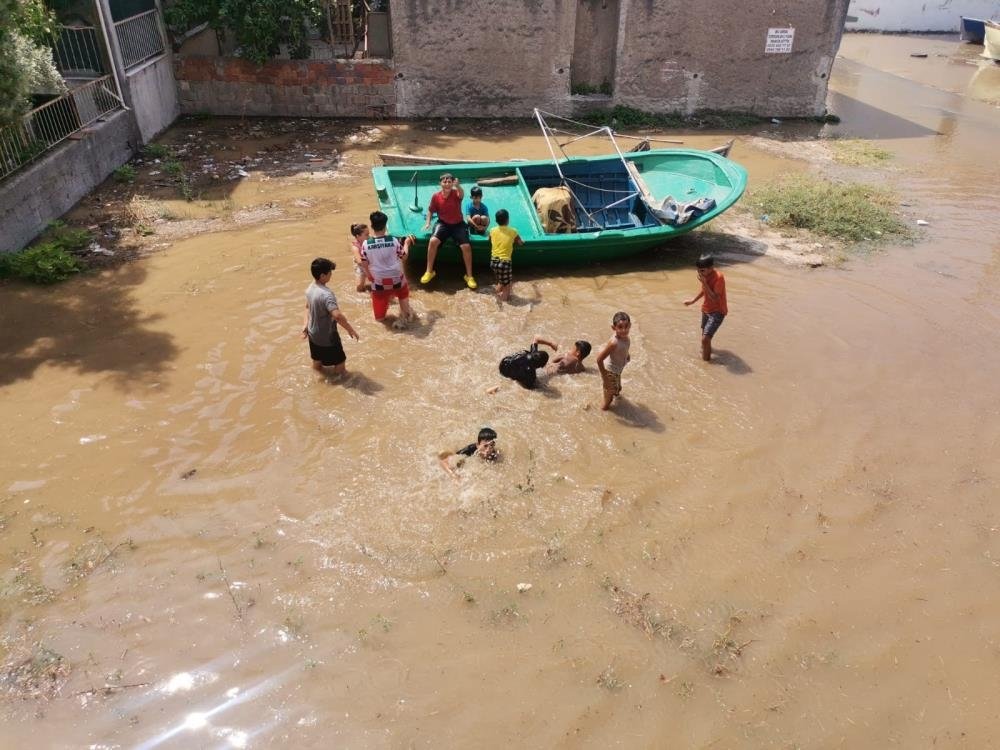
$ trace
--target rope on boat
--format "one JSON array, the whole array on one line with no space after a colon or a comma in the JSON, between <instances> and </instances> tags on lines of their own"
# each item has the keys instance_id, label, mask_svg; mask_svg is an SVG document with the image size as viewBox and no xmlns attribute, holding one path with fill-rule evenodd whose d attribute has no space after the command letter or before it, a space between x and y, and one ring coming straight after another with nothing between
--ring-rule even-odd
<instances>
[{"instance_id":1,"label":"rope on boat","mask_svg":"<svg viewBox=\"0 0 1000 750\"><path fill-rule=\"evenodd\" d=\"M601 229L606 228L598 222L571 188L566 184L567 178L563 173L549 137L549 127L542 116L541 111L536 108L534 112L541 128L546 141L547 146L553 159L553 163L559 175L561 181L561 185L566 188L579 207L588 218L590 222ZM568 158L560 145L560 149L564 157Z\"/></svg>"},{"instance_id":2,"label":"rope on boat","mask_svg":"<svg viewBox=\"0 0 1000 750\"><path fill-rule=\"evenodd\" d=\"M652 197L634 164L628 161L618 145L615 132L608 126L596 128L592 125L556 115L534 108L534 114L541 128L553 161L560 178L560 185L565 188L576 203L592 224L602 230L607 227L597 221L594 214L606 213L608 209L639 195L648 208L652 208L650 201ZM563 147L600 133L606 134L624 166L638 189L638 193L610 204L591 213L569 185L571 183L598 192L617 194L622 191L593 187L585 183L568 178L563 172L552 145L554 141L566 160L570 158ZM555 134L576 135L569 132L552 128L547 124L543 115L583 127L591 131L562 144L556 139ZM664 140L662 139L643 139L632 136L618 135L622 137L639 140ZM673 141L680 144L684 141Z\"/></svg>"},{"instance_id":3,"label":"rope on boat","mask_svg":"<svg viewBox=\"0 0 1000 750\"><path fill-rule=\"evenodd\" d=\"M573 183L577 185L597 192L616 193L620 193L623 191L619 190L601 188L589 185L583 182L578 181L570 178L564 178L564 181Z\"/></svg>"},{"instance_id":4,"label":"rope on boat","mask_svg":"<svg viewBox=\"0 0 1000 750\"><path fill-rule=\"evenodd\" d=\"M617 133L611 130L611 134L616 137L634 140L648 140L658 142L668 143L680 145L685 142L681 140L671 139L663 139L635 136ZM601 129L595 130L595 125L577 121L550 113L538 110L542 115L574 124L600 133ZM549 128L553 132L559 132L566 135L576 135L575 133ZM589 133L586 137L595 133Z\"/></svg>"},{"instance_id":5,"label":"rope on boat","mask_svg":"<svg viewBox=\"0 0 1000 750\"><path fill-rule=\"evenodd\" d=\"M647 136L638 136L623 134L616 131L612 131L615 137L625 139L639 141L646 141L671 144L676 145L682 145L685 141L673 139L664 139ZM562 146L569 145L577 141L591 136L601 131L597 130L575 138L559 145ZM573 136L577 136L576 132L562 130L550 127L550 132Z\"/></svg>"}]
</instances>

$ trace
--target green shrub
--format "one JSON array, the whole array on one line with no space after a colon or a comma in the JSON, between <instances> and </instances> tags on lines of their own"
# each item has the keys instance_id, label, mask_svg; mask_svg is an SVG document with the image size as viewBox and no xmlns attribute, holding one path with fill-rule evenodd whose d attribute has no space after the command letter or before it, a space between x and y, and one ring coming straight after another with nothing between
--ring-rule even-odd
<instances>
[{"instance_id":1,"label":"green shrub","mask_svg":"<svg viewBox=\"0 0 1000 750\"><path fill-rule=\"evenodd\" d=\"M55 220L48 225L43 241L53 244L68 252L73 252L81 250L91 243L92 237L89 231L85 229L73 229L68 227L60 220Z\"/></svg>"},{"instance_id":2,"label":"green shrub","mask_svg":"<svg viewBox=\"0 0 1000 750\"><path fill-rule=\"evenodd\" d=\"M836 183L804 176L786 178L753 189L747 200L756 213L765 215L772 226L805 229L815 233L850 242L881 241L891 237L910 238L913 234L900 218L898 201L891 190L861 183Z\"/></svg>"},{"instance_id":3,"label":"green shrub","mask_svg":"<svg viewBox=\"0 0 1000 750\"><path fill-rule=\"evenodd\" d=\"M183 198L188 202L192 202L195 198L194 190L188 175L182 173L178 185L178 191Z\"/></svg>"},{"instance_id":4,"label":"green shrub","mask_svg":"<svg viewBox=\"0 0 1000 750\"><path fill-rule=\"evenodd\" d=\"M44 242L18 252L0 254L0 277L15 278L39 284L49 284L66 280L81 270L79 263L69 252L55 242Z\"/></svg>"},{"instance_id":5,"label":"green shrub","mask_svg":"<svg viewBox=\"0 0 1000 750\"><path fill-rule=\"evenodd\" d=\"M136 177L136 169L130 164L126 164L114 170L113 175L116 182L123 183L132 183Z\"/></svg>"},{"instance_id":6,"label":"green shrub","mask_svg":"<svg viewBox=\"0 0 1000 750\"><path fill-rule=\"evenodd\" d=\"M183 164L176 160L170 160L163 165L163 170L169 175L175 177L179 176L184 172Z\"/></svg>"},{"instance_id":7,"label":"green shrub","mask_svg":"<svg viewBox=\"0 0 1000 750\"><path fill-rule=\"evenodd\" d=\"M143 155L144 157L153 159L158 158L162 159L170 155L170 151L168 147L162 144L154 143L146 145L143 150Z\"/></svg>"}]
</instances>

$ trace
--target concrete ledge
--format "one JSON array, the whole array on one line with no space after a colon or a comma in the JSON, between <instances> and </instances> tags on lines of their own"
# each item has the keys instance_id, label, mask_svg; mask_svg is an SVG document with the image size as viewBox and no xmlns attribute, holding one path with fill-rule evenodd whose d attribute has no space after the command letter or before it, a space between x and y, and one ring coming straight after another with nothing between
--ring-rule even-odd
<instances>
[{"instance_id":1,"label":"concrete ledge","mask_svg":"<svg viewBox=\"0 0 1000 750\"><path fill-rule=\"evenodd\" d=\"M49 222L61 216L133 155L140 138L134 120L129 112L123 110L114 113L103 122L96 122L85 130L86 136L80 140L67 140L35 162L23 168L0 183L0 252L20 250L45 229Z\"/></svg>"}]
</instances>

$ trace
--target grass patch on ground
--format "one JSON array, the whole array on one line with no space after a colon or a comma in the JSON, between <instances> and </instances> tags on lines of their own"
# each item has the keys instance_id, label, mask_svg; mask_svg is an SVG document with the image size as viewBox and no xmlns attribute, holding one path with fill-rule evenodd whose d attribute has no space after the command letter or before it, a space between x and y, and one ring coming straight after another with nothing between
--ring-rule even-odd
<instances>
[{"instance_id":1,"label":"grass patch on ground","mask_svg":"<svg viewBox=\"0 0 1000 750\"><path fill-rule=\"evenodd\" d=\"M126 184L134 182L137 173L134 167L130 164L126 164L114 170L113 175L116 182Z\"/></svg>"},{"instance_id":2,"label":"grass patch on ground","mask_svg":"<svg viewBox=\"0 0 1000 750\"><path fill-rule=\"evenodd\" d=\"M892 190L861 183L836 183L805 176L793 176L755 188L748 196L748 203L757 215L765 215L769 224L779 228L805 229L816 234L856 243L912 238L913 233L899 216L899 202Z\"/></svg>"},{"instance_id":3,"label":"grass patch on ground","mask_svg":"<svg viewBox=\"0 0 1000 750\"><path fill-rule=\"evenodd\" d=\"M893 153L868 141L864 140L845 139L831 141L834 160L839 163L851 166L875 166L883 164L893 158Z\"/></svg>"}]
</instances>

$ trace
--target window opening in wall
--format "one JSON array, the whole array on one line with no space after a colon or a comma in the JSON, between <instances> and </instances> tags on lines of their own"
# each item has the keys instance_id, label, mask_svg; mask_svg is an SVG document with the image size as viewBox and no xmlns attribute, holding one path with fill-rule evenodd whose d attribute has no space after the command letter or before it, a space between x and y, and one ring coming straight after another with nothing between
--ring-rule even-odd
<instances>
[{"instance_id":1,"label":"window opening in wall","mask_svg":"<svg viewBox=\"0 0 1000 750\"><path fill-rule=\"evenodd\" d=\"M611 97L613 93L620 10L620 0L578 0L574 43L570 79L570 94L598 97Z\"/></svg>"}]
</instances>

